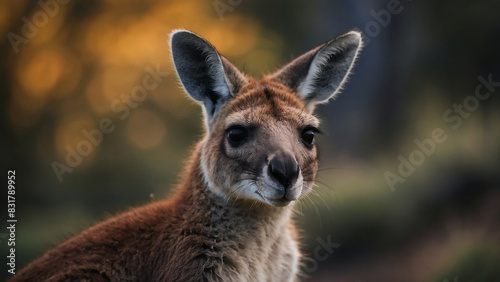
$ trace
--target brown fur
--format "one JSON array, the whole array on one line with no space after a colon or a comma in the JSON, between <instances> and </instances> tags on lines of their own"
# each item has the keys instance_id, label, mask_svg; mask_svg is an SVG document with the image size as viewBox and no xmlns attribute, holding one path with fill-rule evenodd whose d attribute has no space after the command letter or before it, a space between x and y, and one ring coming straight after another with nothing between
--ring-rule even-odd
<instances>
[{"instance_id":1,"label":"brown fur","mask_svg":"<svg viewBox=\"0 0 500 282\"><path fill-rule=\"evenodd\" d=\"M297 239L298 235L291 219L294 203L306 194L313 186L318 165L316 146L306 147L301 140L301 131L308 127L317 127L319 122L293 88L279 75L265 77L259 81L244 76L226 60L222 58L229 85L234 94L208 121L207 133L192 154L183 179L174 197L134 209L99 223L44 254L13 277L12 281L251 281L294 281L298 278L300 256ZM288 189L292 191L276 201L269 194L269 190L279 184L270 175L270 160L277 157L294 161L299 170L299 175ZM247 142L238 147L228 145L228 128L236 124L248 128L251 132Z\"/></svg>"},{"instance_id":2,"label":"brown fur","mask_svg":"<svg viewBox=\"0 0 500 282\"><path fill-rule=\"evenodd\" d=\"M200 166L201 148L213 143L213 154L217 155L219 142L202 142L198 144L188 167L184 182L178 188L178 192L172 199L156 202L130 211L107 220L85 231L48 252L13 277L12 281L62 281L78 279L92 281L223 281L240 281L242 273L252 274L247 281L267 281L258 275L264 271L258 267L263 265L280 280L289 276L292 266L272 264L278 261L274 256L283 252L290 262L295 261L293 250L286 249L296 236L294 228L287 220L291 212L290 208L269 207L244 200L227 201L219 198L209 191L204 182ZM218 118L216 129L224 123L223 117L246 110L254 110L254 120L251 114L247 116L252 122L269 123L269 115L276 114L275 118L296 123L299 117L289 113L288 107L296 109L299 114L305 105L293 95L286 92L284 87L265 80L259 84L254 82L246 87L247 91L225 107ZM274 103L270 104L264 92L266 88L272 89L270 98ZM222 174L234 168L218 167L216 174ZM219 130L215 130L212 138L217 138ZM291 233L287 238L285 229ZM312 173L310 181L315 179ZM258 256L251 255L257 251ZM317 165L314 160L312 167Z\"/></svg>"}]
</instances>

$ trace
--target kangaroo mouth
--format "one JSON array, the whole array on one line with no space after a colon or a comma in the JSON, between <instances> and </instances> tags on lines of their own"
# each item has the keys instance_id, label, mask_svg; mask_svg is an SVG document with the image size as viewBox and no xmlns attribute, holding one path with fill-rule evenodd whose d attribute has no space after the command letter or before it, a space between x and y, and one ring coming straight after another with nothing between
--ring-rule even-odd
<instances>
[{"instance_id":1,"label":"kangaroo mouth","mask_svg":"<svg viewBox=\"0 0 500 282\"><path fill-rule=\"evenodd\" d=\"M284 207L288 205L292 202L295 200L293 199L288 199L285 194L283 197L275 199L273 199L263 196L259 191L255 191L255 192L263 201L264 202L272 206L279 207Z\"/></svg>"}]
</instances>

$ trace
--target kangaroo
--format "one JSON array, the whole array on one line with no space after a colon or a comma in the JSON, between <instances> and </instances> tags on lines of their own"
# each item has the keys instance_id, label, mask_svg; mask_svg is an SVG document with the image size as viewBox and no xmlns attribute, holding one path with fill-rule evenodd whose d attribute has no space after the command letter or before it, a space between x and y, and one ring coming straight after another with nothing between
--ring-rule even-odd
<instances>
[{"instance_id":1,"label":"kangaroo","mask_svg":"<svg viewBox=\"0 0 500 282\"><path fill-rule=\"evenodd\" d=\"M338 93L346 81L361 48L363 42L359 32L351 31L311 50L277 71L258 80L244 74L219 53L208 41L189 31L177 30L170 34L171 55L178 76L186 93L202 106L206 134L193 151L176 194L169 199L154 202L108 219L86 230L49 251L12 277L12 281L282 281L297 281L300 277L300 258L298 235L292 219L293 206L313 188L318 167L318 154L314 138L319 131L319 120L312 114L316 105L327 101Z\"/></svg>"}]
</instances>

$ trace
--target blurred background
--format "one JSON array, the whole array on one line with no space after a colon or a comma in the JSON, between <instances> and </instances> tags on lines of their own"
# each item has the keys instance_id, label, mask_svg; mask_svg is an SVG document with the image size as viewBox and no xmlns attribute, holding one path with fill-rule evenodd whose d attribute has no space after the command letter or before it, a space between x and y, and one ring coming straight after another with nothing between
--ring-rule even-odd
<instances>
[{"instance_id":1,"label":"blurred background","mask_svg":"<svg viewBox=\"0 0 500 282\"><path fill-rule=\"evenodd\" d=\"M170 196L192 146L203 134L200 110L181 90L173 69L166 37L175 28L189 29L205 37L236 65L249 74L258 76L267 73L312 48L351 29L363 32L366 44L349 82L340 97L317 110L326 134L318 138L322 157L316 191L297 208L297 220L303 232L304 251L309 257L303 268L310 281L500 281L500 52L500 1L412 1L408 0L312 1L213 0L193 1L1 0L0 5L0 104L2 111L0 130L0 171L16 170L16 254L18 270L53 246L98 221L132 207ZM7 230L0 230L1 280L6 280ZM161 72L146 91L140 91L144 80L153 70ZM7 219L6 208L1 209L2 227ZM3 189L2 205L6 207L7 189Z\"/></svg>"}]
</instances>

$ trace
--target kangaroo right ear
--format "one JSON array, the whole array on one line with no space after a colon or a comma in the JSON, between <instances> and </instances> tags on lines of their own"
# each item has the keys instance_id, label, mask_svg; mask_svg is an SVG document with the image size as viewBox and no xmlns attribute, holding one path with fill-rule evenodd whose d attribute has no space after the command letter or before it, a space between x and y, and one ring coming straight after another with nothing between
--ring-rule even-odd
<instances>
[{"instance_id":1,"label":"kangaroo right ear","mask_svg":"<svg viewBox=\"0 0 500 282\"><path fill-rule=\"evenodd\" d=\"M170 33L170 43L173 60L177 74L186 92L195 100L202 103L207 129L209 129L210 123L224 104L238 93L241 88L248 83L244 75L226 59L220 55L212 45L204 39L193 33L185 30L179 30Z\"/></svg>"}]
</instances>

